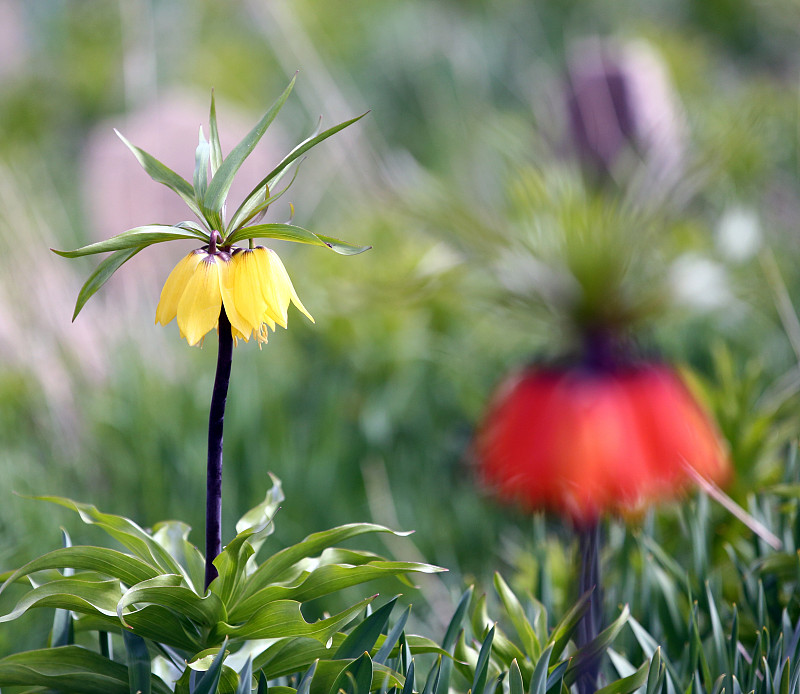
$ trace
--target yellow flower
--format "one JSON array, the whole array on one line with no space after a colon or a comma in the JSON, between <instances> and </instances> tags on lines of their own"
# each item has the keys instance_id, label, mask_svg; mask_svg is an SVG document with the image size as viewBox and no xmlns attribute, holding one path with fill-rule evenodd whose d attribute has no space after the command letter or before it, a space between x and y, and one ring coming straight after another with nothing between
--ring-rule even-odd
<instances>
[{"instance_id":1,"label":"yellow flower","mask_svg":"<svg viewBox=\"0 0 800 694\"><path fill-rule=\"evenodd\" d=\"M259 344L267 342L268 328L275 329L276 323L286 328L289 303L293 303L313 322L312 318L300 301L279 256L270 249L259 247L253 249L236 250L233 255L223 251L212 253L196 249L180 261L167 278L156 312L156 323L167 324L176 316L181 336L191 345L198 344L211 329L218 328L219 318L223 306L231 324L232 337L247 341L254 335Z\"/></svg>"}]
</instances>

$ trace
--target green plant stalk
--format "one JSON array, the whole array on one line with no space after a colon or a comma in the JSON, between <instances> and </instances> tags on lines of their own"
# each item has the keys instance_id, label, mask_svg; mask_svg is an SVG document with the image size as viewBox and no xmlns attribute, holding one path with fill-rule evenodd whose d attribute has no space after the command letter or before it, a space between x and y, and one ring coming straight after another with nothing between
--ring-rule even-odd
<instances>
[{"instance_id":1,"label":"green plant stalk","mask_svg":"<svg viewBox=\"0 0 800 694\"><path fill-rule=\"evenodd\" d=\"M593 641L602 629L602 588L600 574L599 557L601 541L599 521L578 529L580 559L579 596L591 592L588 602L588 608L578 626L577 635L577 645L580 650ZM580 694L591 694L597 690L597 679L599 671L600 656L587 663L577 682Z\"/></svg>"},{"instance_id":2,"label":"green plant stalk","mask_svg":"<svg viewBox=\"0 0 800 694\"><path fill-rule=\"evenodd\" d=\"M212 561L220 554L222 548L221 531L223 430L224 416L232 363L233 341L230 322L223 306L219 318L219 340L217 366L210 407L208 441L207 476L205 567L205 589L217 577L218 573Z\"/></svg>"}]
</instances>

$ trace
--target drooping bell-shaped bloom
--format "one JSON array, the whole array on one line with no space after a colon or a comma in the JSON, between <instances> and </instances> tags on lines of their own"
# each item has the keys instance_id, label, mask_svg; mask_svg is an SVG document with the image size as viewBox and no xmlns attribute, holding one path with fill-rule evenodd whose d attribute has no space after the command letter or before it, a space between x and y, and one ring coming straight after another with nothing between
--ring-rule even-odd
<instances>
[{"instance_id":1,"label":"drooping bell-shaped bloom","mask_svg":"<svg viewBox=\"0 0 800 694\"><path fill-rule=\"evenodd\" d=\"M230 321L233 338L248 340L254 336L259 343L267 343L268 327L274 330L276 323L286 328L289 303L294 303L309 319L313 319L298 298L287 272L276 253L270 249L259 248L239 250L232 255L224 251L211 252L195 250L181 260L167 278L156 312L156 323L167 324L176 316L181 336L191 345L197 345L209 331L218 327L220 313L223 307Z\"/></svg>"},{"instance_id":2,"label":"drooping bell-shaped bloom","mask_svg":"<svg viewBox=\"0 0 800 694\"><path fill-rule=\"evenodd\" d=\"M482 476L503 497L530 509L548 509L569 517L577 524L591 524L604 512L626 514L642 508L649 503L676 496L687 487L696 474L712 482L721 482L728 476L728 461L714 426L676 374L663 364L649 364L597 370L574 367L550 368L529 368L508 380L499 390L477 435L476 450Z\"/></svg>"}]
</instances>

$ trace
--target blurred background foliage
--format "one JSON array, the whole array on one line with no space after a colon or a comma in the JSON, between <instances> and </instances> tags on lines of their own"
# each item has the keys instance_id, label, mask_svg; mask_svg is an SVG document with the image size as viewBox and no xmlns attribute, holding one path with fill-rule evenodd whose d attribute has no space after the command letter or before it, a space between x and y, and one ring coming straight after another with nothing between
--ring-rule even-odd
<instances>
[{"instance_id":1,"label":"blurred background foliage","mask_svg":"<svg viewBox=\"0 0 800 694\"><path fill-rule=\"evenodd\" d=\"M375 248L350 259L305 247L279 247L300 296L318 322L312 327L297 313L261 353L252 344L236 349L225 434L225 522L230 531L235 518L262 499L270 470L281 479L287 496L272 542L289 542L334 524L369 519L415 530L413 544L395 547L406 558L413 551L452 570L445 582L457 595L466 576L486 584L499 567L516 587L550 593L562 606L571 549L551 540L559 524L501 509L476 486L469 455L471 434L496 384L513 367L559 348L558 329L547 316L507 301L487 240L509 236L514 223L514 183L529 175L582 180L569 149L565 106L568 65L580 40L600 36L621 45L636 41L664 63L682 125L676 145L684 154L675 178L638 191L657 205L671 255L667 271L681 305L642 333L646 348L685 366L728 440L738 475L728 492L745 507L759 487L783 480L782 466L797 430L800 327L791 299L799 295L798 86L800 11L795 0L656 0L635 6L613 0L383 0L239 0L223 3L206 0L0 0L0 232L8 242L0 261L0 571L31 557L31 544L60 544L50 509L11 493L67 495L150 525L168 515L202 529L207 412L217 339L210 335L204 349L188 349L174 327L153 329L154 306L169 268L185 250L144 252L122 270L70 325L75 296L94 261L65 262L47 250L85 244L139 224L181 221L112 133L113 127L187 176L193 161L193 144L213 87L226 152L300 69L296 90L263 144L265 168L313 128L320 113L328 126L371 108L370 116L313 152L290 195L299 225ZM680 508L664 513L662 542L692 561ZM718 509L708 512L725 542L746 541L748 530ZM283 198L269 216L281 222L290 214Z\"/></svg>"}]
</instances>

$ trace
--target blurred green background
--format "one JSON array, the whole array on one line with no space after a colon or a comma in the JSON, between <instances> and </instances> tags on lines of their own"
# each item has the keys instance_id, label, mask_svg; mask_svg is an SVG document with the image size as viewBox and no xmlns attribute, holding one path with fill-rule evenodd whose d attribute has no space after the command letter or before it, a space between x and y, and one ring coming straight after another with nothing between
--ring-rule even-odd
<instances>
[{"instance_id":1,"label":"blurred green background","mask_svg":"<svg viewBox=\"0 0 800 694\"><path fill-rule=\"evenodd\" d=\"M215 91L224 152L229 150L299 70L296 91L257 151L250 181L313 129L320 114L327 126L371 109L366 119L314 150L290 193L269 213L273 222L287 219L291 200L300 226L375 248L357 257L340 257L317 248L276 245L316 326L296 312L261 352L250 344L236 349L225 434L224 522L231 536L235 519L264 497L271 471L282 480L287 499L278 517L274 542L289 542L341 522L373 520L416 531L412 543L387 549L449 567L454 591L466 576L483 581L499 568L524 582L536 569L529 549L543 523L500 508L477 486L468 455L472 432L496 384L511 368L558 347L557 329L542 316L502 300L502 281L486 253L484 228L501 237L510 228L509 177L526 168L548 176L577 169L568 152L563 90L576 45L593 37L642 48L660 61L678 119L682 164L668 191L652 183L650 195L669 198L664 214L671 255L668 269L682 307L645 332L648 347L690 368L729 441L739 477L730 491L741 504L758 484L776 480L786 447L795 434L800 327L790 301L799 291L798 87L800 7L794 0L653 0L642 4L607 0L394 0L262 1L156 0L0 0L0 232L6 240L0 270L0 571L61 542L57 526L72 519L19 495L61 494L131 517L146 526L168 517L186 520L202 538L207 414L217 342L210 334L203 349L189 349L174 327L152 327L159 291L171 267L188 248L151 247L122 269L70 325L76 292L97 261L64 261L47 250L82 245L139 224L185 220L114 136L113 127L184 175L190 175L198 125L206 124L210 89Z\"/></svg>"}]
</instances>

